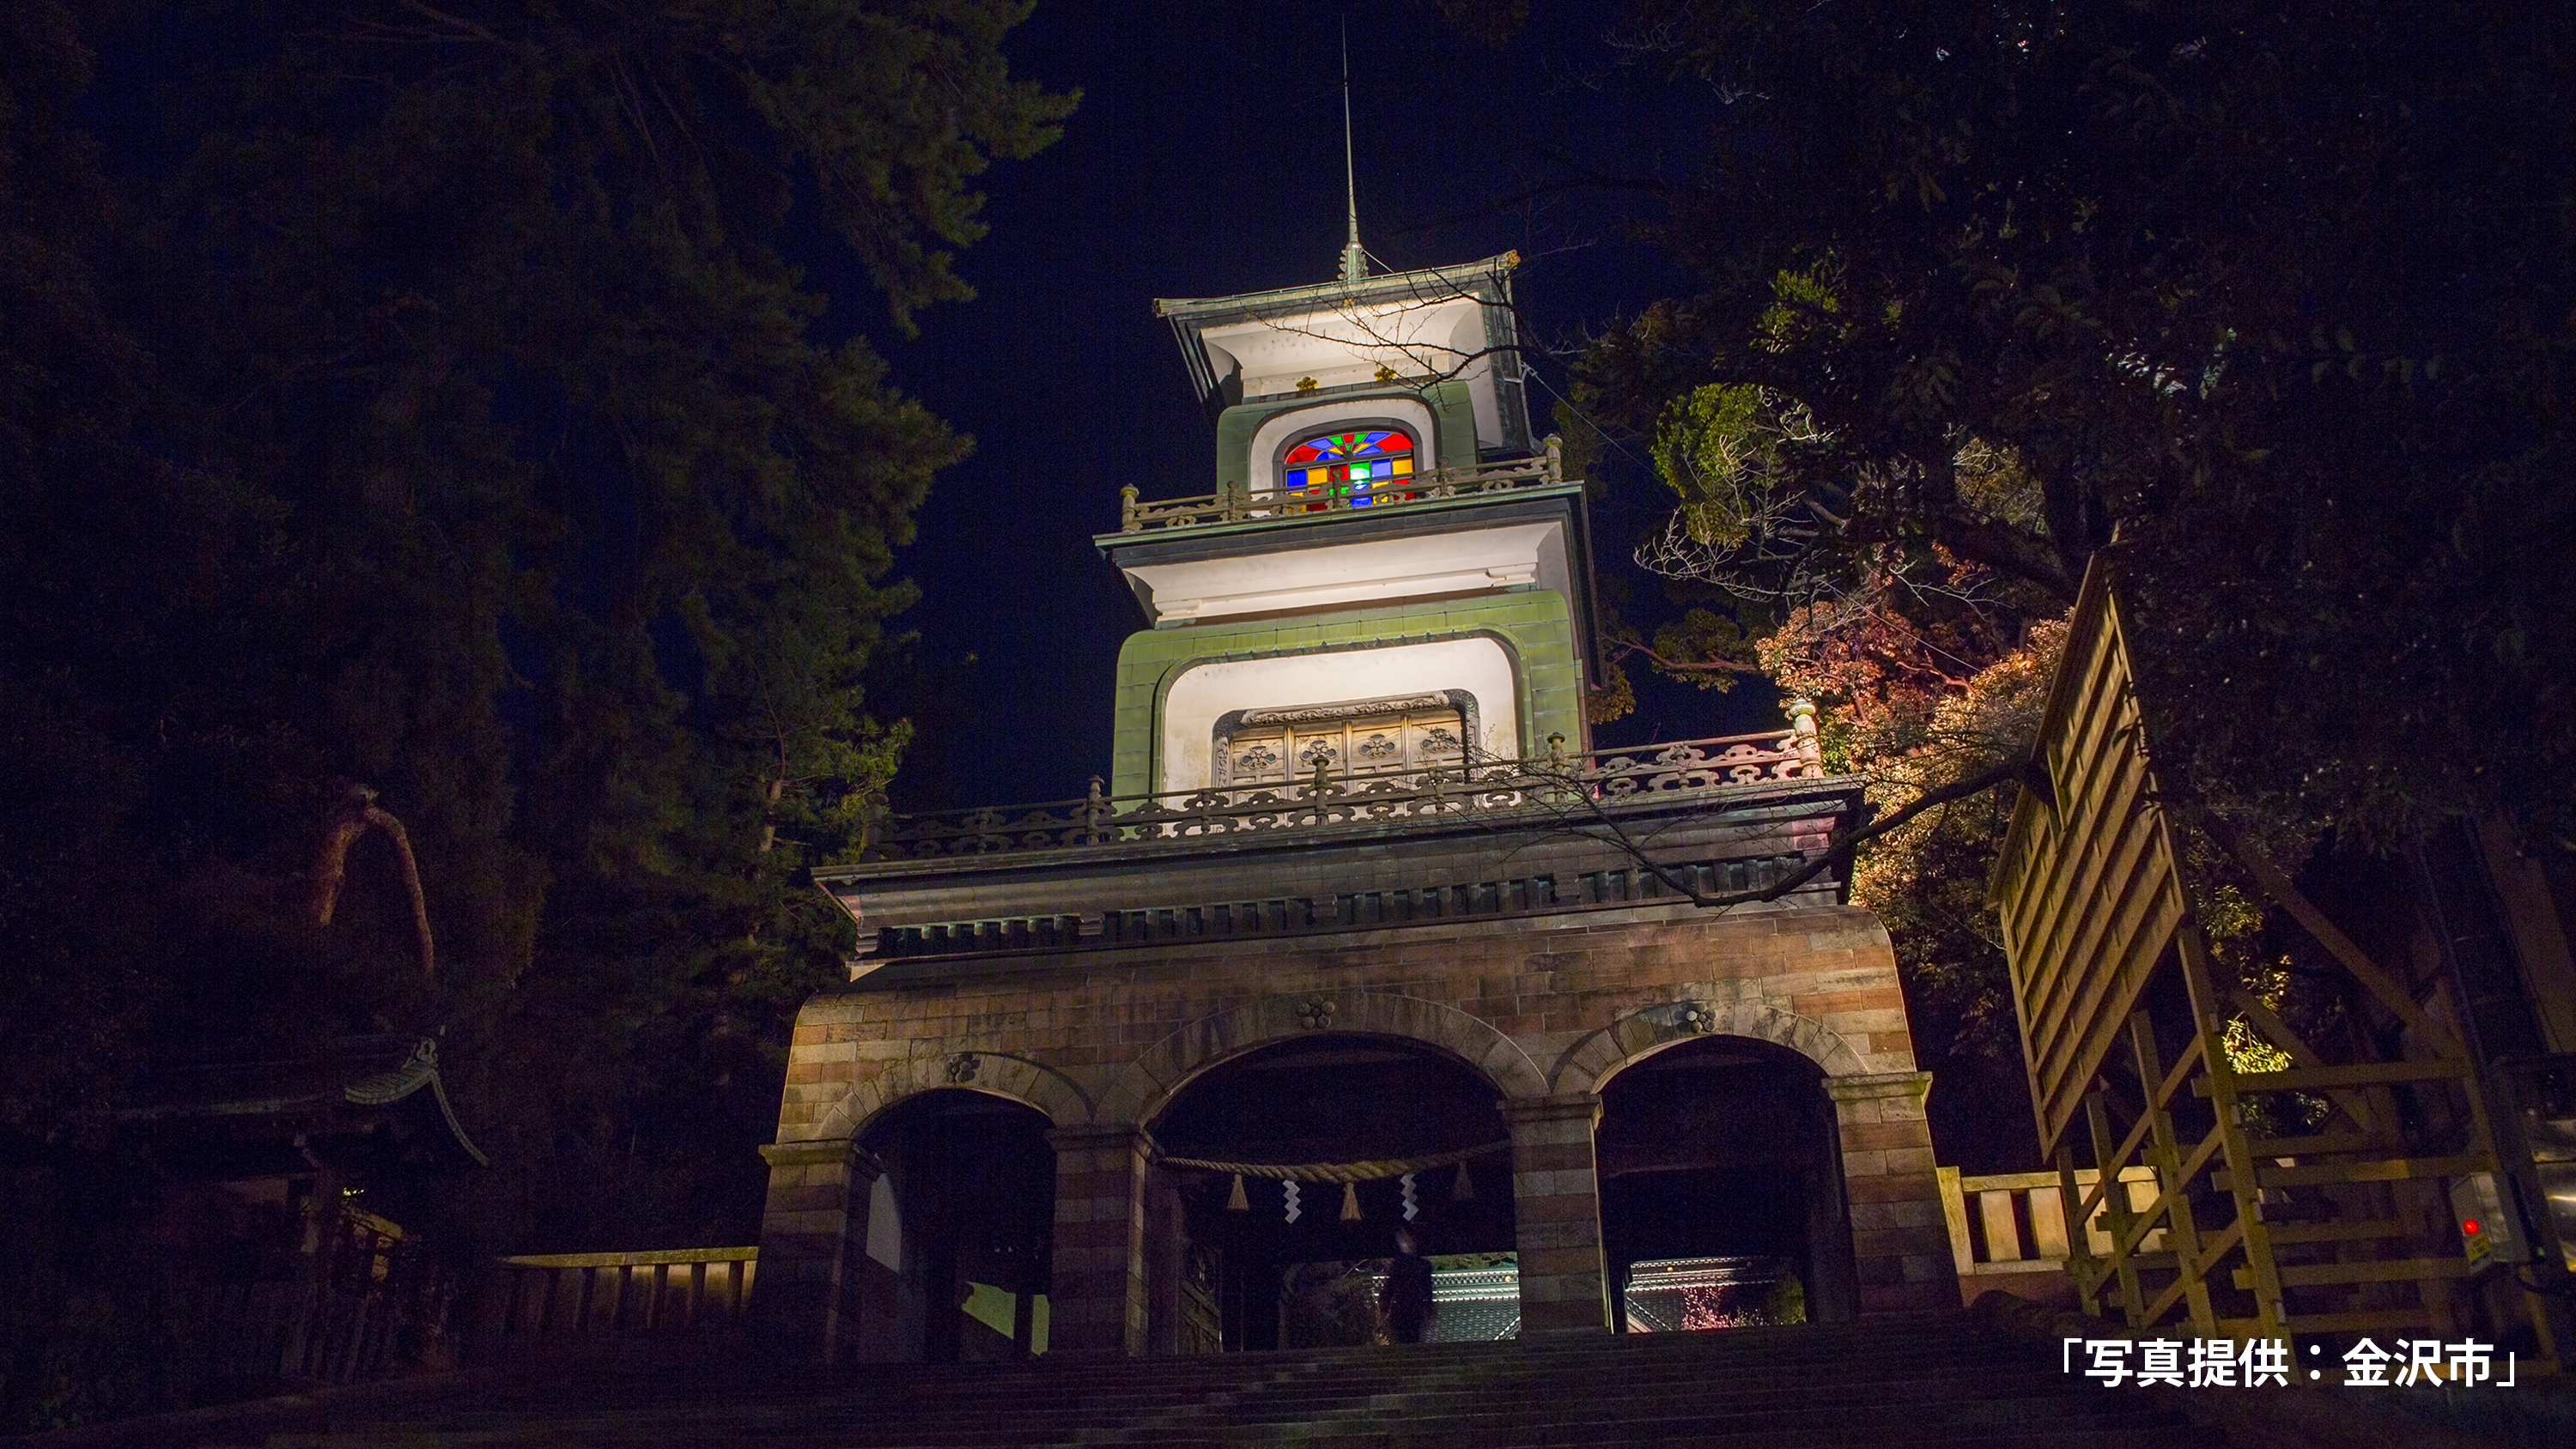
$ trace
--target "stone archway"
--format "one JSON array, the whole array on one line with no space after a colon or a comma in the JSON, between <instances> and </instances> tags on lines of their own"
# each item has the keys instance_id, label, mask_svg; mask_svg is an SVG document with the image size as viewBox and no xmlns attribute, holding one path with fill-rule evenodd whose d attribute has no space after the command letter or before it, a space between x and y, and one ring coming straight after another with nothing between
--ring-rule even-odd
<instances>
[{"instance_id":1,"label":"stone archway","mask_svg":"<svg viewBox=\"0 0 2576 1449\"><path fill-rule=\"evenodd\" d=\"M1371 1326L1348 1292L1350 1266L1387 1258L1399 1228L1410 1228L1419 1252L1431 1255L1510 1253L1517 1247L1509 1123L1492 1080L1451 1053L1391 1035L1319 1029L1228 1056L1172 1091L1144 1126L1153 1154L1146 1185L1145 1245L1152 1353L1319 1348L1367 1343ZM1356 1180L1315 1173L1227 1172L1239 1164L1378 1164ZM1441 1327L1471 1336L1508 1331L1512 1311L1467 1308ZM1407 1160L1456 1153L1455 1159L1401 1166Z\"/></svg>"},{"instance_id":2,"label":"stone archway","mask_svg":"<svg viewBox=\"0 0 2576 1449\"><path fill-rule=\"evenodd\" d=\"M1159 1039L1120 1071L1096 1099L1088 1124L1052 1135L1058 1154L1055 1326L1058 1344L1098 1352L1144 1353L1148 1347L1143 1229L1152 1146L1144 1127L1178 1090L1202 1073L1266 1045L1330 1035L1374 1036L1415 1044L1470 1069L1494 1088L1512 1125L1517 1173L1522 1160L1523 1110L1547 1102L1547 1078L1519 1045L1487 1023L1454 1007L1391 992L1344 989L1254 998L1198 1019ZM1516 1175L1515 1197L1524 1195Z\"/></svg>"},{"instance_id":3,"label":"stone archway","mask_svg":"<svg viewBox=\"0 0 2576 1449\"><path fill-rule=\"evenodd\" d=\"M1815 1020L1757 1002L1726 1003L1685 999L1638 1009L1583 1038L1561 1058L1554 1072L1553 1090L1558 1093L1596 1092L1623 1069L1670 1047L1714 1035L1744 1037L1788 1048L1814 1061L1829 1078L1864 1075L1870 1069L1844 1038Z\"/></svg>"},{"instance_id":4,"label":"stone archway","mask_svg":"<svg viewBox=\"0 0 2576 1449\"><path fill-rule=\"evenodd\" d=\"M1847 1038L1813 1019L1756 1001L1727 1001L1723 982L1684 988L1680 999L1639 1009L1584 1038L1560 1058L1553 1075L1559 1096L1594 1095L1620 1073L1681 1044L1726 1036L1749 1038L1796 1052L1823 1069L1822 1088L1832 1108L1842 1161L1842 1216L1857 1262L1856 1303L1863 1312L1915 1306L1948 1265L1895 1240L1939 1220L1932 1150L1923 1104L1931 1080L1929 1072L1874 1070Z\"/></svg>"},{"instance_id":5,"label":"stone archway","mask_svg":"<svg viewBox=\"0 0 2576 1449\"><path fill-rule=\"evenodd\" d=\"M1016 1101L1042 1112L1057 1130L1078 1128L1093 1120L1093 1105L1077 1084L1060 1071L1020 1057L991 1052L961 1051L896 1058L882 1071L855 1084L818 1124L817 1141L854 1140L887 1110L920 1093L949 1088L969 1090Z\"/></svg>"},{"instance_id":6,"label":"stone archway","mask_svg":"<svg viewBox=\"0 0 2576 1449\"><path fill-rule=\"evenodd\" d=\"M1790 1046L1744 1034L1687 1029L1683 1033L1634 1052L1600 1084L1603 1113L1595 1137L1603 1230L1603 1259L1619 1325L1630 1330L1726 1326L1738 1311L1794 1312L1788 1321L1849 1319L1854 1313L1854 1241L1847 1199L1848 1158L1822 1063ZM1712 1299L1690 1300L1679 1287L1712 1288L1702 1272L1739 1285Z\"/></svg>"},{"instance_id":7,"label":"stone archway","mask_svg":"<svg viewBox=\"0 0 2576 1449\"><path fill-rule=\"evenodd\" d=\"M963 1051L901 1057L851 1088L816 1125L816 1135L760 1148L771 1172L761 1240L760 1292L754 1297L754 1320L764 1333L819 1346L828 1359L868 1352L858 1323L869 1213L882 1167L859 1148L859 1136L891 1109L931 1091L963 1089L1035 1109L1057 1130L1078 1130L1091 1119L1091 1102L1063 1072L1002 1053Z\"/></svg>"},{"instance_id":8,"label":"stone archway","mask_svg":"<svg viewBox=\"0 0 2576 1449\"><path fill-rule=\"evenodd\" d=\"M958 1081L906 1096L865 1123L855 1146L836 1313L851 1346L861 1359L940 1362L994 1361L1042 1351L1055 1166L1047 1117L1023 1100Z\"/></svg>"},{"instance_id":9,"label":"stone archway","mask_svg":"<svg viewBox=\"0 0 2576 1449\"><path fill-rule=\"evenodd\" d=\"M1098 1101L1091 1120L1104 1124L1144 1123L1180 1087L1201 1072L1258 1047L1328 1031L1398 1038L1428 1046L1480 1072L1508 1100L1535 1099L1549 1094L1545 1076L1517 1044L1490 1025L1458 1009L1422 999L1385 992L1348 990L1260 997L1193 1022L1159 1040L1121 1071Z\"/></svg>"}]
</instances>

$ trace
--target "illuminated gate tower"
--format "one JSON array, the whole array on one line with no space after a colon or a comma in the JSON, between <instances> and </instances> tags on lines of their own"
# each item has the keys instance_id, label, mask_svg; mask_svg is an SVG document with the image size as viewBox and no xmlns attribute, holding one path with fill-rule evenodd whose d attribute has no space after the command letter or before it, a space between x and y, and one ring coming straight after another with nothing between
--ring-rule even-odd
<instances>
[{"instance_id":1,"label":"illuminated gate tower","mask_svg":"<svg viewBox=\"0 0 2576 1449\"><path fill-rule=\"evenodd\" d=\"M1408 1209L1434 1253L1509 1252L1517 1264L1487 1273L1523 1334L1656 1326L1622 1291L1636 1262L1719 1257L1797 1277L1814 1318L1956 1303L1922 1098L1887 936L1827 872L1778 902L1711 911L1684 897L1763 886L1815 854L1859 803L1858 781L1824 776L1806 708L1766 735L1594 753L1581 707L1592 634L1583 489L1528 427L1509 299L1514 258L1369 277L1354 245L1336 282L1244 296L1159 303L1216 426L1212 492L1163 502L1123 489L1119 530L1096 541L1129 582L1147 624L1120 652L1113 768L1085 799L898 821L875 860L816 872L862 930L849 985L817 994L799 1015L772 1165L755 1308L773 1335L838 1359L1212 1351L1294 1338L1300 1264L1379 1257Z\"/></svg>"}]
</instances>

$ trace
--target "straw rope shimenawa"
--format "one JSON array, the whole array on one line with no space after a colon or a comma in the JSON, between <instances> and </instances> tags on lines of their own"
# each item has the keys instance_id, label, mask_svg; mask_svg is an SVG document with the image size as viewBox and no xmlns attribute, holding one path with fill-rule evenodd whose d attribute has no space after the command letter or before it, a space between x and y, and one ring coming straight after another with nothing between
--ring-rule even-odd
<instances>
[{"instance_id":1,"label":"straw rope shimenawa","mask_svg":"<svg viewBox=\"0 0 2576 1449\"><path fill-rule=\"evenodd\" d=\"M1467 1148L1413 1158L1340 1163L1276 1164L1228 1162L1170 1157L1157 1159L1164 1167L1197 1169L1241 1176L1302 1181L1351 1183L1397 1177L1463 1162L1509 1148L1508 1138Z\"/></svg>"}]
</instances>

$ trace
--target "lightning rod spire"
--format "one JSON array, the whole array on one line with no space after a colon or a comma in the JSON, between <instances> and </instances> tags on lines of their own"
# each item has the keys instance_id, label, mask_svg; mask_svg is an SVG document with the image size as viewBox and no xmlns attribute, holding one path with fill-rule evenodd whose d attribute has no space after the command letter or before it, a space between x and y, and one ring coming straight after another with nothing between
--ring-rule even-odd
<instances>
[{"instance_id":1,"label":"lightning rod spire","mask_svg":"<svg viewBox=\"0 0 2576 1449\"><path fill-rule=\"evenodd\" d=\"M1348 228L1347 241L1341 255L1340 281L1354 283L1364 280L1367 274L1366 255L1360 241L1357 216L1347 37L1347 15L1342 20L1341 40L1342 62L1342 94L1345 116L1345 151Z\"/></svg>"}]
</instances>

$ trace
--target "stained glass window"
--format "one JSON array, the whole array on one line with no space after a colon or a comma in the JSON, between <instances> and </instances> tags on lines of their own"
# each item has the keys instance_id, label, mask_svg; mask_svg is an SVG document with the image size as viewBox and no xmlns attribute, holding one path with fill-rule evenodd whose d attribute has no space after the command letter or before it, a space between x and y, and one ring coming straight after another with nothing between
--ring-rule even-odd
<instances>
[{"instance_id":1,"label":"stained glass window","mask_svg":"<svg viewBox=\"0 0 2576 1449\"><path fill-rule=\"evenodd\" d=\"M1390 429L1364 429L1309 438L1288 450L1281 460L1283 489L1288 495L1315 498L1308 510L1332 506L1327 500L1340 500L1344 506L1362 507L1379 498L1410 497L1388 493L1395 481L1409 479L1415 471L1415 441L1404 432Z\"/></svg>"}]
</instances>

